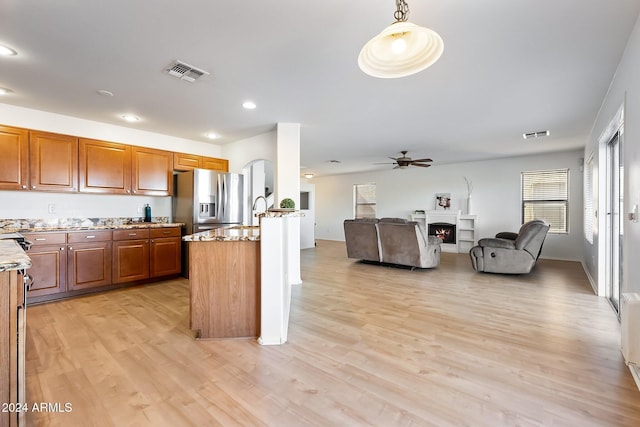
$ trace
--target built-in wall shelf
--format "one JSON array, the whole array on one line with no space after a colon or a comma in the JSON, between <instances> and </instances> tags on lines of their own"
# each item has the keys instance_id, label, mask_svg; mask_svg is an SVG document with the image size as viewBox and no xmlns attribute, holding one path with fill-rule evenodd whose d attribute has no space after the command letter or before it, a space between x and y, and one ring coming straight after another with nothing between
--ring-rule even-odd
<instances>
[{"instance_id":1,"label":"built-in wall shelf","mask_svg":"<svg viewBox=\"0 0 640 427\"><path fill-rule=\"evenodd\" d=\"M465 253L469 251L476 243L477 215L463 214L459 211L451 211L443 210L429 211L425 210L424 213L412 213L410 216L411 220L419 223L425 234L429 234L430 228L430 224L439 223L445 223L455 225L455 242L449 243L442 243L441 248L443 252Z\"/></svg>"}]
</instances>

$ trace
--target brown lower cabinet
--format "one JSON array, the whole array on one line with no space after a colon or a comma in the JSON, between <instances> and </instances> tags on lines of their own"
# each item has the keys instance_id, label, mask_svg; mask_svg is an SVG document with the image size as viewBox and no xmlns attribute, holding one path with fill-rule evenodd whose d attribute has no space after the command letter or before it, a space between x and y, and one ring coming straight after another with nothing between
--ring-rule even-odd
<instances>
[{"instance_id":1,"label":"brown lower cabinet","mask_svg":"<svg viewBox=\"0 0 640 427\"><path fill-rule=\"evenodd\" d=\"M28 293L28 297L35 297L60 293L66 291L67 256L66 245L66 233L23 233L26 239L33 243L28 254L32 262L32 267L28 270L27 275L31 278Z\"/></svg>"},{"instance_id":2,"label":"brown lower cabinet","mask_svg":"<svg viewBox=\"0 0 640 427\"><path fill-rule=\"evenodd\" d=\"M28 272L32 280L27 296L41 301L73 295L77 291L85 291L92 288L104 289L110 285L147 280L153 278L179 274L181 263L181 240L179 227L165 227L161 228L141 228L121 230L104 230L71 232L23 233L33 244L28 254L32 261L32 267Z\"/></svg>"},{"instance_id":3,"label":"brown lower cabinet","mask_svg":"<svg viewBox=\"0 0 640 427\"><path fill-rule=\"evenodd\" d=\"M150 277L159 277L181 273L181 230L178 228L159 228L157 229L151 229L150 254Z\"/></svg>"},{"instance_id":4,"label":"brown lower cabinet","mask_svg":"<svg viewBox=\"0 0 640 427\"><path fill-rule=\"evenodd\" d=\"M142 280L149 278L149 267L150 263L149 254L149 229L132 229L128 230L116 230L113 234L113 258L114 262L113 267L113 283L121 283Z\"/></svg>"},{"instance_id":5,"label":"brown lower cabinet","mask_svg":"<svg viewBox=\"0 0 640 427\"><path fill-rule=\"evenodd\" d=\"M103 286L111 284L111 278L112 256L111 252L112 244L112 231L90 231L88 232L70 232L67 236L67 290L71 291Z\"/></svg>"}]
</instances>

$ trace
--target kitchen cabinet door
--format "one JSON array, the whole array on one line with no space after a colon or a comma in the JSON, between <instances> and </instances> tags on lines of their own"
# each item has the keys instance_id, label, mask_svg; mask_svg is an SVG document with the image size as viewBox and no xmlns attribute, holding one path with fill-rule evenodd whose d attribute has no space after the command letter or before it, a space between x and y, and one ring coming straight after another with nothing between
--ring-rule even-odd
<instances>
[{"instance_id":1,"label":"kitchen cabinet door","mask_svg":"<svg viewBox=\"0 0 640 427\"><path fill-rule=\"evenodd\" d=\"M179 274L181 271L181 233L180 228L161 228L159 229L151 229L150 258L150 277L158 277Z\"/></svg>"},{"instance_id":2,"label":"kitchen cabinet door","mask_svg":"<svg viewBox=\"0 0 640 427\"><path fill-rule=\"evenodd\" d=\"M122 283L146 279L149 277L149 240L123 240L123 241L113 241L113 271L112 275L113 283Z\"/></svg>"},{"instance_id":3,"label":"kitchen cabinet door","mask_svg":"<svg viewBox=\"0 0 640 427\"><path fill-rule=\"evenodd\" d=\"M132 150L132 193L138 195L169 196L173 194L173 153L166 151L134 146Z\"/></svg>"},{"instance_id":4,"label":"kitchen cabinet door","mask_svg":"<svg viewBox=\"0 0 640 427\"><path fill-rule=\"evenodd\" d=\"M28 254L32 262L32 267L26 271L31 278L31 283L26 296L30 298L45 295L60 293L66 291L66 280L67 258L66 246L64 244L54 245L44 245L40 246L34 244L29 251Z\"/></svg>"},{"instance_id":5,"label":"kitchen cabinet door","mask_svg":"<svg viewBox=\"0 0 640 427\"><path fill-rule=\"evenodd\" d=\"M76 192L78 188L78 137L51 133L30 131L29 136L30 186L31 190L63 192Z\"/></svg>"},{"instance_id":6,"label":"kitchen cabinet door","mask_svg":"<svg viewBox=\"0 0 640 427\"><path fill-rule=\"evenodd\" d=\"M123 144L80 138L79 143L79 192L121 194L131 194L131 146Z\"/></svg>"},{"instance_id":7,"label":"kitchen cabinet door","mask_svg":"<svg viewBox=\"0 0 640 427\"><path fill-rule=\"evenodd\" d=\"M67 236L67 287L69 291L109 285L111 284L112 272L112 231L108 230L95 230L91 231L68 232Z\"/></svg>"},{"instance_id":8,"label":"kitchen cabinet door","mask_svg":"<svg viewBox=\"0 0 640 427\"><path fill-rule=\"evenodd\" d=\"M201 157L197 155L182 153L173 153L173 167L175 171L185 171L192 170L197 168L201 168Z\"/></svg>"},{"instance_id":9,"label":"kitchen cabinet door","mask_svg":"<svg viewBox=\"0 0 640 427\"><path fill-rule=\"evenodd\" d=\"M28 183L28 131L24 129L0 126L0 157L0 190L20 190L27 189Z\"/></svg>"},{"instance_id":10,"label":"kitchen cabinet door","mask_svg":"<svg viewBox=\"0 0 640 427\"><path fill-rule=\"evenodd\" d=\"M203 169L218 170L216 171L228 172L228 160L224 159L215 158L207 157L202 157L201 162L201 166Z\"/></svg>"}]
</instances>

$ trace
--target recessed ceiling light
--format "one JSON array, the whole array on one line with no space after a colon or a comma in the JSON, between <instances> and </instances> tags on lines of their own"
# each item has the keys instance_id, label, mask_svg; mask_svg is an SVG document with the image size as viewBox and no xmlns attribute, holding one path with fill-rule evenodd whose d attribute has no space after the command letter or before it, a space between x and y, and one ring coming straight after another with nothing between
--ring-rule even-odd
<instances>
[{"instance_id":1,"label":"recessed ceiling light","mask_svg":"<svg viewBox=\"0 0 640 427\"><path fill-rule=\"evenodd\" d=\"M113 97L114 95L114 93L110 91L106 90L98 90L96 91L99 95L107 97Z\"/></svg>"},{"instance_id":2,"label":"recessed ceiling light","mask_svg":"<svg viewBox=\"0 0 640 427\"><path fill-rule=\"evenodd\" d=\"M305 173L304 176L305 178L309 179L313 178L314 174L312 173Z\"/></svg>"},{"instance_id":3,"label":"recessed ceiling light","mask_svg":"<svg viewBox=\"0 0 640 427\"><path fill-rule=\"evenodd\" d=\"M136 122L140 120L139 117L132 115L122 115L121 118L126 121L129 122Z\"/></svg>"},{"instance_id":4,"label":"recessed ceiling light","mask_svg":"<svg viewBox=\"0 0 640 427\"><path fill-rule=\"evenodd\" d=\"M246 109L247 109L251 110L256 108L258 106L252 101L246 101L241 105Z\"/></svg>"},{"instance_id":5,"label":"recessed ceiling light","mask_svg":"<svg viewBox=\"0 0 640 427\"><path fill-rule=\"evenodd\" d=\"M16 51L13 49L3 45L0 45L0 55L5 56L13 56L17 55L17 51Z\"/></svg>"},{"instance_id":6,"label":"recessed ceiling light","mask_svg":"<svg viewBox=\"0 0 640 427\"><path fill-rule=\"evenodd\" d=\"M4 88L0 87L0 96L3 95L4 95L8 94L12 92L13 91L7 88Z\"/></svg>"},{"instance_id":7,"label":"recessed ceiling light","mask_svg":"<svg viewBox=\"0 0 640 427\"><path fill-rule=\"evenodd\" d=\"M205 136L210 139L216 139L220 138L220 136L219 134L212 132L210 132L205 135Z\"/></svg>"}]
</instances>

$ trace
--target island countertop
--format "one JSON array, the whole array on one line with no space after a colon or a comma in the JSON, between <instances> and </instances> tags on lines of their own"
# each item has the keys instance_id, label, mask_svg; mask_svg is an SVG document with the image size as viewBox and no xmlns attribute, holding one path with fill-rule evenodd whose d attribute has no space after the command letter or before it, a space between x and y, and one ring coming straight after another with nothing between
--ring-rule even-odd
<instances>
[{"instance_id":1,"label":"island countertop","mask_svg":"<svg viewBox=\"0 0 640 427\"><path fill-rule=\"evenodd\" d=\"M237 225L239 226L223 227L217 228L189 235L183 236L182 240L187 242L210 241L256 241L260 240L260 230L259 226L247 226Z\"/></svg>"},{"instance_id":2,"label":"island countertop","mask_svg":"<svg viewBox=\"0 0 640 427\"><path fill-rule=\"evenodd\" d=\"M0 240L0 272L3 271L26 269L31 267L31 260L17 243L12 240Z\"/></svg>"}]
</instances>

